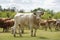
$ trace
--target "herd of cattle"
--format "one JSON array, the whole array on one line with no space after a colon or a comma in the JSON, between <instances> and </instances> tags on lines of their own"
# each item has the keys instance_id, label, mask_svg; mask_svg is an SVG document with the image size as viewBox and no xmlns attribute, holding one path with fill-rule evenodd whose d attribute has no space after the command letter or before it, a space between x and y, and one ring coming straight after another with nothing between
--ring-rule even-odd
<instances>
[{"instance_id":1,"label":"herd of cattle","mask_svg":"<svg viewBox=\"0 0 60 40\"><path fill-rule=\"evenodd\" d=\"M17 13L14 17L14 19L6 18L0 18L0 28L3 28L3 32L5 32L9 30L10 27L12 29L12 33L13 33L15 38L16 34L16 29L18 29L20 37L21 35L22 37L22 33L24 33L24 30L25 26L29 26L28 27L31 31L31 36L36 36L36 30L41 27L43 27L41 28L47 30L48 27L52 32L52 28L55 28L55 30L60 30L60 19L49 19L47 20L41 19L41 16L45 13L41 11L38 12L34 13L25 13L27 14L21 13Z\"/></svg>"}]
</instances>

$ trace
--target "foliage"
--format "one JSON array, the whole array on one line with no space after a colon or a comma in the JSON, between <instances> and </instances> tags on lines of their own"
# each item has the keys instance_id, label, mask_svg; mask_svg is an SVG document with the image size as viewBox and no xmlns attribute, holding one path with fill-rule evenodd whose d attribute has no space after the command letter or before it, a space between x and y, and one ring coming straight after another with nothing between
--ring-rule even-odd
<instances>
[{"instance_id":1,"label":"foliage","mask_svg":"<svg viewBox=\"0 0 60 40\"><path fill-rule=\"evenodd\" d=\"M44 15L41 17L44 19L48 19L50 17L57 19L60 18L60 12L55 12L52 10L48 9L46 10L42 8L37 8L33 10L31 10L31 12L35 12L39 10L44 12ZM1 17L4 18L2 17L6 18L8 17L9 18L13 18L16 13L15 14L16 8L15 7L4 9L6 8L2 9L2 6L0 6L0 17ZM19 12L22 13L24 13L26 11L22 9L21 8ZM28 13L29 13L29 12L28 11Z\"/></svg>"},{"instance_id":2,"label":"foliage","mask_svg":"<svg viewBox=\"0 0 60 40\"><path fill-rule=\"evenodd\" d=\"M60 19L60 12L59 12L55 13L55 14L53 18L58 19Z\"/></svg>"},{"instance_id":3,"label":"foliage","mask_svg":"<svg viewBox=\"0 0 60 40\"><path fill-rule=\"evenodd\" d=\"M0 15L0 17L3 18L9 18L7 17L12 18L13 18L15 14L15 12L9 11L4 11L2 12L1 10Z\"/></svg>"},{"instance_id":4,"label":"foliage","mask_svg":"<svg viewBox=\"0 0 60 40\"><path fill-rule=\"evenodd\" d=\"M24 13L24 10L22 9L18 12L23 13Z\"/></svg>"},{"instance_id":5,"label":"foliage","mask_svg":"<svg viewBox=\"0 0 60 40\"><path fill-rule=\"evenodd\" d=\"M39 10L41 11L45 11L45 9L41 8L37 8L33 10L31 10L31 12L35 12Z\"/></svg>"}]
</instances>

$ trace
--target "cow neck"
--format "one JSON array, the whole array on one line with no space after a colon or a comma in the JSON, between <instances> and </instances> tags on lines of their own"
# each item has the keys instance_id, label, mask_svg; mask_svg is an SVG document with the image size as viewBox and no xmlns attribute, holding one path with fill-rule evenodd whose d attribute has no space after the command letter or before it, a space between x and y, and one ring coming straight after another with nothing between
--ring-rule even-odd
<instances>
[{"instance_id":1,"label":"cow neck","mask_svg":"<svg viewBox=\"0 0 60 40\"><path fill-rule=\"evenodd\" d=\"M33 18L33 23L36 24L34 25L39 24L36 18L36 15L34 15Z\"/></svg>"}]
</instances>

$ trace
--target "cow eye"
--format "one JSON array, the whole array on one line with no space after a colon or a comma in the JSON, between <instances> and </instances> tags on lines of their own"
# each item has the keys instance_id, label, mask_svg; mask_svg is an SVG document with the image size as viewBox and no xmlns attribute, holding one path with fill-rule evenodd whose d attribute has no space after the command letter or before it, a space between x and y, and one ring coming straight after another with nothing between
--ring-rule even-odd
<instances>
[{"instance_id":1,"label":"cow eye","mask_svg":"<svg viewBox=\"0 0 60 40\"><path fill-rule=\"evenodd\" d=\"M36 13L33 14L36 15Z\"/></svg>"},{"instance_id":2,"label":"cow eye","mask_svg":"<svg viewBox=\"0 0 60 40\"><path fill-rule=\"evenodd\" d=\"M42 16L44 14L42 11Z\"/></svg>"},{"instance_id":3,"label":"cow eye","mask_svg":"<svg viewBox=\"0 0 60 40\"><path fill-rule=\"evenodd\" d=\"M44 12L40 12L42 16L44 13Z\"/></svg>"}]
</instances>

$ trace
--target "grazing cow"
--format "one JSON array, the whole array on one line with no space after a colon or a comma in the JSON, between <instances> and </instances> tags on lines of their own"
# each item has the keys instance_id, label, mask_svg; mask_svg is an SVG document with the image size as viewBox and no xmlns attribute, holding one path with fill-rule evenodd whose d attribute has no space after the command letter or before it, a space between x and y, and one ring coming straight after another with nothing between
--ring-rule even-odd
<instances>
[{"instance_id":1,"label":"grazing cow","mask_svg":"<svg viewBox=\"0 0 60 40\"><path fill-rule=\"evenodd\" d=\"M13 27L14 31L13 34L14 34L14 38L16 36L15 34L16 34L16 28L18 28L19 27L19 34L20 34L20 36L22 36L22 33L21 32L22 30L24 30L24 26L29 26L30 29L31 31L31 36L36 36L36 31L39 28L40 19L42 14L43 15L45 13L41 11L35 13L26 13L25 15L24 13L18 13L14 16L15 24L14 24L14 27ZM34 29L34 30L33 30ZM34 31L34 32L33 32Z\"/></svg>"}]
</instances>

